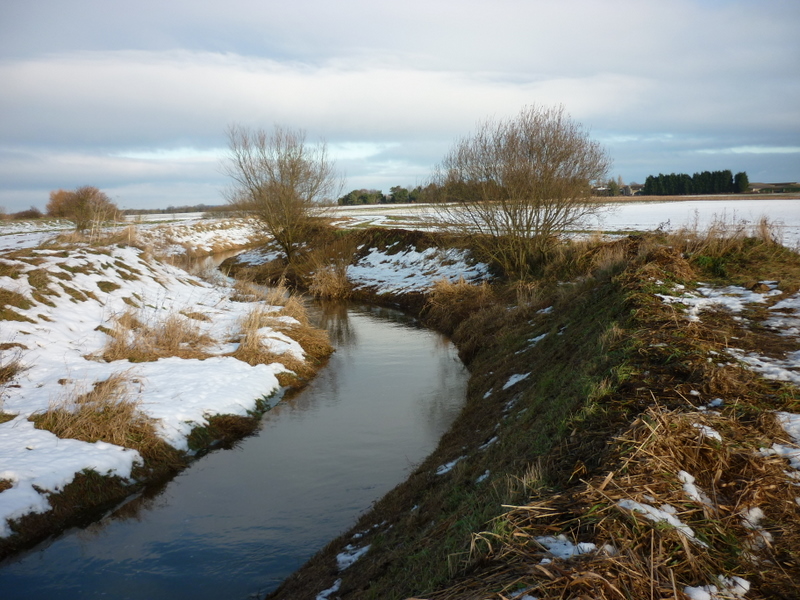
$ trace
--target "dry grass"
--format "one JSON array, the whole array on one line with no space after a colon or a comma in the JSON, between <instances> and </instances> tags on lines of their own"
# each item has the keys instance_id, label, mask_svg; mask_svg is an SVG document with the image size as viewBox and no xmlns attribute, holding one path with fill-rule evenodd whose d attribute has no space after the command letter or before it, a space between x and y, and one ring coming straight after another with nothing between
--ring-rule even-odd
<instances>
[{"instance_id":1,"label":"dry grass","mask_svg":"<svg viewBox=\"0 0 800 600\"><path fill-rule=\"evenodd\" d=\"M321 361L330 355L333 350L326 332L310 325L304 305L295 295L284 299L285 305L279 311L271 310L264 306L256 306L242 319L238 336L239 345L231 356L253 365L279 363L295 374L296 380L284 377L281 383L295 385L302 383L314 375ZM302 358L288 352L277 354L265 345L260 329L265 327L286 335L297 342L306 355ZM291 317L294 321L288 322L280 317Z\"/></svg>"},{"instance_id":2,"label":"dry grass","mask_svg":"<svg viewBox=\"0 0 800 600\"><path fill-rule=\"evenodd\" d=\"M0 344L0 386L7 385L21 372L25 369L21 361L23 348L20 344L14 343Z\"/></svg>"},{"instance_id":3,"label":"dry grass","mask_svg":"<svg viewBox=\"0 0 800 600\"><path fill-rule=\"evenodd\" d=\"M719 257L742 248L744 241L748 236L751 228L746 220L736 219L735 214L732 218L725 214L715 215L707 226L701 227L699 223L699 216L696 211L694 220L689 224L679 229L671 236L679 243L683 250L691 255L700 255L712 257Z\"/></svg>"},{"instance_id":4,"label":"dry grass","mask_svg":"<svg viewBox=\"0 0 800 600\"><path fill-rule=\"evenodd\" d=\"M682 413L654 407L635 421L628 431L613 442L619 457L615 469L595 477L570 492L547 495L535 493L531 503L513 508L496 520L493 530L475 536L472 557L482 565L480 573L427 598L434 599L456 599L519 598L525 593L541 599L648 599L681 598L684 587L717 584L719 575L744 577L756 586L749 598L790 598L796 590L800 541L796 526L800 519L800 511L782 459L760 456L759 445L780 435L769 418L755 423L741 423L734 415L718 416L702 413ZM573 543L595 543L596 550L568 560L558 559L547 565L541 562L550 555L539 539L560 535ZM693 535L661 521L654 521L619 504L625 500L658 507L668 504L676 509L676 517L691 530ZM708 497L700 500L689 497L677 475L681 470L697 476L696 485ZM754 529L743 521L747 509L764 506L766 530ZM697 424L718 430L725 441L724 445L702 434Z\"/></svg>"},{"instance_id":5,"label":"dry grass","mask_svg":"<svg viewBox=\"0 0 800 600\"><path fill-rule=\"evenodd\" d=\"M423 310L423 317L429 326L451 334L459 324L466 321L468 317L496 304L497 298L490 285L485 282L475 285L469 283L461 277L456 283L444 278L435 282Z\"/></svg>"},{"instance_id":6,"label":"dry grass","mask_svg":"<svg viewBox=\"0 0 800 600\"><path fill-rule=\"evenodd\" d=\"M146 322L141 312L128 311L117 317L114 328L108 341L101 354L102 358L108 362L116 360L128 360L132 362L147 362L174 356L182 358L206 358L210 355L204 350L214 342L209 336L201 332L194 319L178 314L169 314L163 320L155 322Z\"/></svg>"},{"instance_id":7,"label":"dry grass","mask_svg":"<svg viewBox=\"0 0 800 600\"><path fill-rule=\"evenodd\" d=\"M138 409L138 401L131 397L130 387L136 383L127 372L121 372L101 381L95 382L90 390L85 391L78 387L72 389L51 404L47 411L30 416L37 428L47 430L62 438L76 439L88 442L102 441L125 447L136 449L146 461L159 461L172 454L164 450L165 443L157 435L153 420Z\"/></svg>"},{"instance_id":8,"label":"dry grass","mask_svg":"<svg viewBox=\"0 0 800 600\"><path fill-rule=\"evenodd\" d=\"M352 285L347 277L347 273L349 262L343 259L320 267L314 271L309 289L310 293L317 297L331 299L347 299L352 293Z\"/></svg>"}]
</instances>

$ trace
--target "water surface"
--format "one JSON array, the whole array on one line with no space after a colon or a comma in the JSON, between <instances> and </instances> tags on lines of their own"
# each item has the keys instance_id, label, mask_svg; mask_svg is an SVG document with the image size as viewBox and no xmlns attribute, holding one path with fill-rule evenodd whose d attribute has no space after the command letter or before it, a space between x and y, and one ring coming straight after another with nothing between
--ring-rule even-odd
<instances>
[{"instance_id":1,"label":"water surface","mask_svg":"<svg viewBox=\"0 0 800 600\"><path fill-rule=\"evenodd\" d=\"M337 348L328 365L302 394L279 404L264 416L259 434L241 441L234 449L217 451L205 456L155 494L138 498L90 527L72 531L0 568L0 589L3 600L101 598L127 599L192 598L256 598L268 592L324 545L354 523L360 513L407 476L412 468L433 450L463 403L467 375L451 344L439 334L418 327L413 320L394 310L333 307L320 314Z\"/></svg>"}]
</instances>

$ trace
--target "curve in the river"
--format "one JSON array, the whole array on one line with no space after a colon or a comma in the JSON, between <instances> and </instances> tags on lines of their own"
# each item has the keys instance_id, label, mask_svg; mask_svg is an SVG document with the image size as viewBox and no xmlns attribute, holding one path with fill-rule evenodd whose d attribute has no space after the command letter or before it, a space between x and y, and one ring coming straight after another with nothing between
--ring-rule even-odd
<instances>
[{"instance_id":1,"label":"curve in the river","mask_svg":"<svg viewBox=\"0 0 800 600\"><path fill-rule=\"evenodd\" d=\"M304 391L265 414L259 434L242 440L233 450L214 452L197 461L156 494L137 498L86 529L71 531L0 567L0 587L4 600L65 599L111 597L121 599L256 598L270 591L330 540L354 523L358 515L407 476L412 467L430 453L463 404L467 375L452 345L438 333L420 328L407 316L386 309L333 306L320 313L337 348L328 365Z\"/></svg>"}]
</instances>

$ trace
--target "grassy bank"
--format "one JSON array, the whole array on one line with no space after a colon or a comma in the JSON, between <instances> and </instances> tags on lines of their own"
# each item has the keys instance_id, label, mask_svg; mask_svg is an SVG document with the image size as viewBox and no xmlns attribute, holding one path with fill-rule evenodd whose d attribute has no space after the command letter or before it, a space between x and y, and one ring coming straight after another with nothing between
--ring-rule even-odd
<instances>
[{"instance_id":1,"label":"grassy bank","mask_svg":"<svg viewBox=\"0 0 800 600\"><path fill-rule=\"evenodd\" d=\"M425 299L394 297L396 303L416 308L427 323L449 333L472 374L464 410L432 455L416 468L407 481L381 499L355 526L323 550L273 594L272 598L683 598L695 590L731 597L749 587L746 598L794 598L800 578L800 510L787 461L776 448L790 448L792 440L781 425L781 412L800 413L796 386L759 375L742 357L782 360L800 348L796 336L783 335L771 307L794 296L800 286L800 260L796 253L772 242L767 227L760 232L683 231L674 235L646 234L611 243L570 244L553 256L541 279L524 284L440 283Z\"/></svg>"}]
</instances>

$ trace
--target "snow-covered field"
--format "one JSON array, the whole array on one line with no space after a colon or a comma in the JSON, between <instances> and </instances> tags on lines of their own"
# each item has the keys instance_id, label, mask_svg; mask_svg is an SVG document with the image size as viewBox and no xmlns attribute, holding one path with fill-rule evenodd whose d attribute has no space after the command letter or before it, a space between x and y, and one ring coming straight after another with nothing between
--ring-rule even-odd
<instances>
[{"instance_id":1,"label":"snow-covered field","mask_svg":"<svg viewBox=\"0 0 800 600\"><path fill-rule=\"evenodd\" d=\"M609 232L648 231L661 227L670 230L696 224L702 229L716 219L733 223L746 222L755 226L763 216L776 225L785 245L792 247L800 246L800 198L777 199L760 197L737 200L722 200L706 199L645 202L634 201L608 205L609 209L584 223L583 228L588 231L600 230ZM352 227L365 227L369 226L426 229L436 229L437 214L430 205L377 205L336 207L332 210L338 223Z\"/></svg>"}]
</instances>

